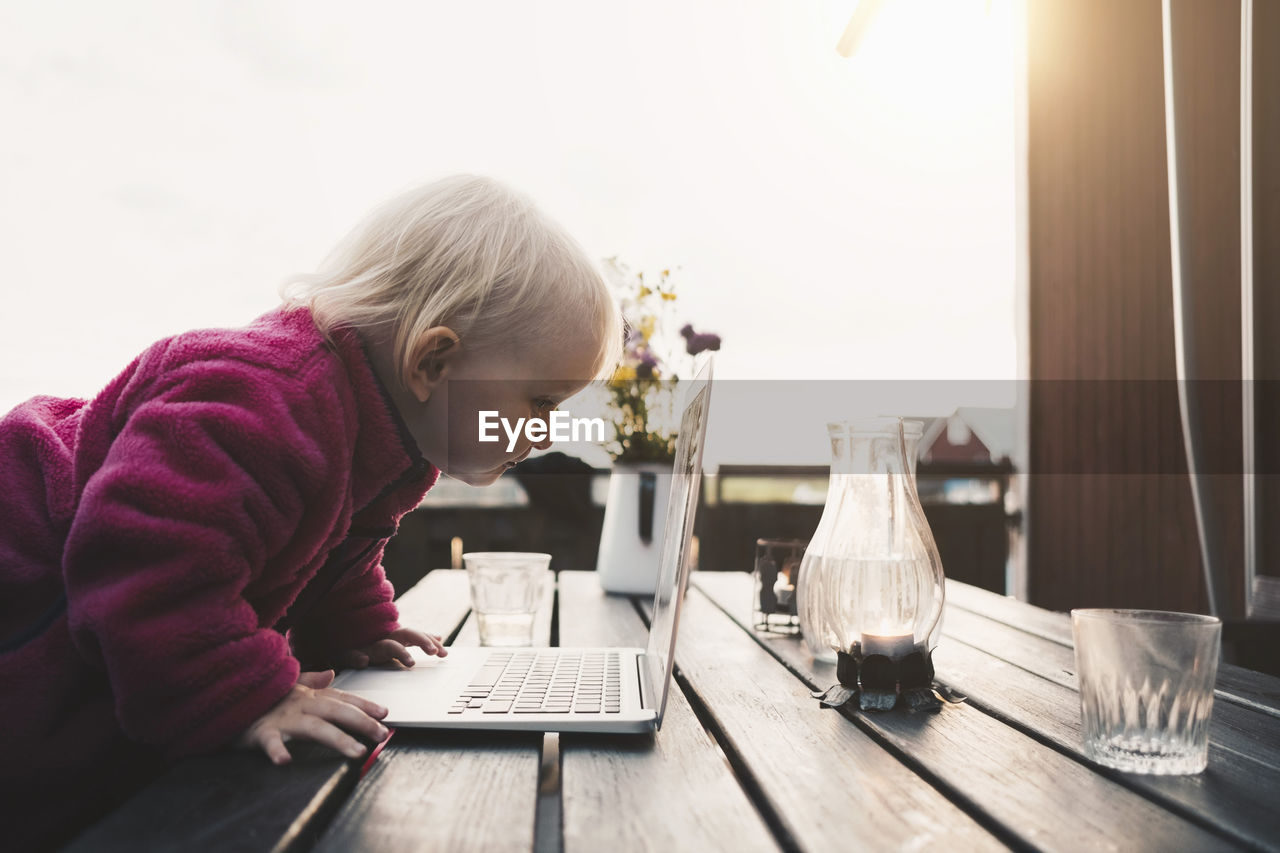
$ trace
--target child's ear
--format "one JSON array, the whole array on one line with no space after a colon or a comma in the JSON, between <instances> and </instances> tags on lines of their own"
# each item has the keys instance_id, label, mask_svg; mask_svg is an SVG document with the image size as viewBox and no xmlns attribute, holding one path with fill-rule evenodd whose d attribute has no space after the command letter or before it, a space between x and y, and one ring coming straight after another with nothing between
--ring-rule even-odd
<instances>
[{"instance_id":1,"label":"child's ear","mask_svg":"<svg viewBox=\"0 0 1280 853\"><path fill-rule=\"evenodd\" d=\"M434 326L421 333L412 349L412 361L413 367L406 378L409 389L420 402L426 402L439 383L445 378L461 349L459 336L447 326Z\"/></svg>"}]
</instances>

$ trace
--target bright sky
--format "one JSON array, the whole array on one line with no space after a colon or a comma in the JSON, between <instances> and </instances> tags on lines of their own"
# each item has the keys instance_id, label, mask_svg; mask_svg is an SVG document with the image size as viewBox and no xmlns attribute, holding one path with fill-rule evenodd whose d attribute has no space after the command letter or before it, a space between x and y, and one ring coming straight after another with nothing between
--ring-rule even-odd
<instances>
[{"instance_id":1,"label":"bright sky","mask_svg":"<svg viewBox=\"0 0 1280 853\"><path fill-rule=\"evenodd\" d=\"M0 19L0 222L6 266L1 303L6 321L0 341L0 412L36 393L89 397L154 339L193 327L243 324L276 304L278 282L291 272L312 270L331 247L373 204L411 185L462 170L493 175L532 195L597 257L616 255L638 268L678 267L682 316L725 337L716 375L736 379L841 378L1005 379L1015 377L1014 63L1009 0L891 0L852 60L834 52L855 0L651 0L645 3L559 2L203 2L46 3L7 2ZM822 425L807 426L820 459L826 451ZM956 399L955 404L998 405L1012 400Z\"/></svg>"}]
</instances>

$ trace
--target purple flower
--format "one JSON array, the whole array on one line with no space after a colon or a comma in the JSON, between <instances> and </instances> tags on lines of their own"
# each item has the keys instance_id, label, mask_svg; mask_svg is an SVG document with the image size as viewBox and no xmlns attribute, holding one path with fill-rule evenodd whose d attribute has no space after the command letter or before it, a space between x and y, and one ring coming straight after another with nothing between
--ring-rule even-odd
<instances>
[{"instance_id":1,"label":"purple flower","mask_svg":"<svg viewBox=\"0 0 1280 853\"><path fill-rule=\"evenodd\" d=\"M651 379L658 364L657 358L650 352L647 349L639 355L639 362L636 366L636 374L638 378L645 379Z\"/></svg>"},{"instance_id":2,"label":"purple flower","mask_svg":"<svg viewBox=\"0 0 1280 853\"><path fill-rule=\"evenodd\" d=\"M721 344L720 336L710 333L696 333L690 323L681 328L680 334L686 339L686 350L691 355L697 355L705 351L719 351Z\"/></svg>"}]
</instances>

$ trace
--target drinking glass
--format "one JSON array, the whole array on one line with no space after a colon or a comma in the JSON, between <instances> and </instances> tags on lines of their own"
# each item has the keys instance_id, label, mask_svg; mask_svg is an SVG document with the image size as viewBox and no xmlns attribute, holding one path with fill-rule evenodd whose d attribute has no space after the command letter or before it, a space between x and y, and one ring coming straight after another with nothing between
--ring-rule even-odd
<instances>
[{"instance_id":1,"label":"drinking glass","mask_svg":"<svg viewBox=\"0 0 1280 853\"><path fill-rule=\"evenodd\" d=\"M1210 719L1220 650L1221 622L1213 616L1146 610L1078 609L1071 611L1082 715L1083 745L1086 755L1099 764L1128 772L1167 775L1196 774L1207 766Z\"/></svg>"},{"instance_id":2,"label":"drinking glass","mask_svg":"<svg viewBox=\"0 0 1280 853\"><path fill-rule=\"evenodd\" d=\"M550 576L549 566L551 555L544 553L520 552L474 552L462 554L470 584L472 606L478 621L481 646L528 646L532 644L534 617L540 603L544 585Z\"/></svg>"}]
</instances>

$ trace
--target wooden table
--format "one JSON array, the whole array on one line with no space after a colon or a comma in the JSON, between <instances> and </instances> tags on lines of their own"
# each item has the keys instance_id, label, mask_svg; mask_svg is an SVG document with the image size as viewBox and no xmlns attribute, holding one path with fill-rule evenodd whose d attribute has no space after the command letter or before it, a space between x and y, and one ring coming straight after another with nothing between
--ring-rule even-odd
<instances>
[{"instance_id":1,"label":"wooden table","mask_svg":"<svg viewBox=\"0 0 1280 853\"><path fill-rule=\"evenodd\" d=\"M642 736L556 735L399 730L361 779L362 762L345 761L322 747L294 745L295 764L277 769L252 753L229 754L185 761L76 841L75 850L197 849L362 851L453 850L501 851L756 850L1155 850L1280 849L1280 680L1226 665L1220 671L1208 771L1195 777L1138 777L1094 767L1079 754L1080 726L1069 618L950 581L943 637L934 655L940 681L969 699L935 714L850 715L821 708L810 692L834 683L834 666L813 663L797 638L761 638L749 630L750 578L744 574L698 573L694 575L679 633L676 680L661 732ZM602 595L592 573L560 573L555 606L544 609L540 636L558 645L644 645L648 602ZM453 644L476 643L464 573L438 569L400 599L403 622L452 635Z\"/></svg>"}]
</instances>

